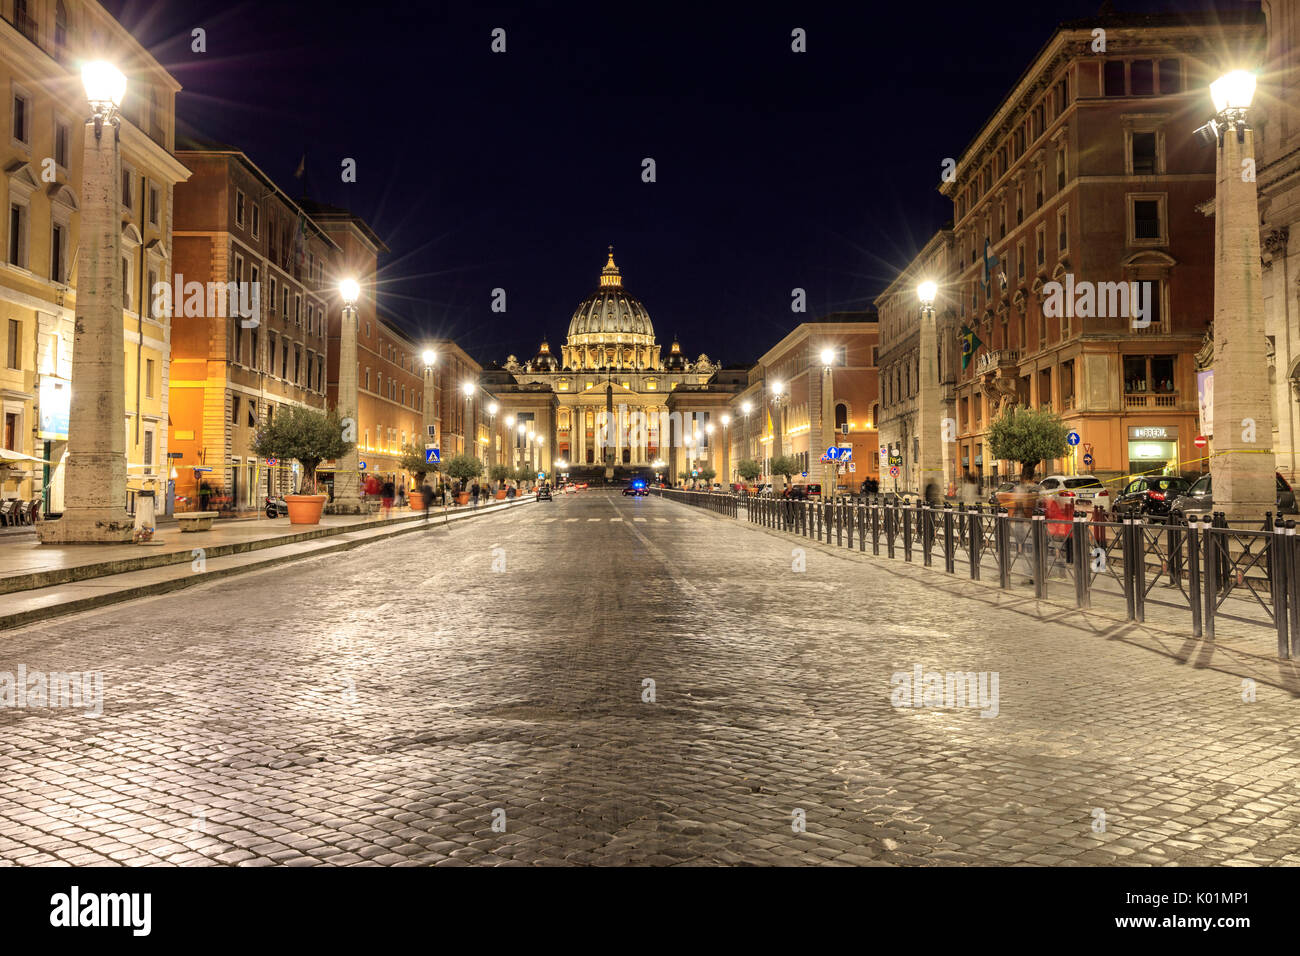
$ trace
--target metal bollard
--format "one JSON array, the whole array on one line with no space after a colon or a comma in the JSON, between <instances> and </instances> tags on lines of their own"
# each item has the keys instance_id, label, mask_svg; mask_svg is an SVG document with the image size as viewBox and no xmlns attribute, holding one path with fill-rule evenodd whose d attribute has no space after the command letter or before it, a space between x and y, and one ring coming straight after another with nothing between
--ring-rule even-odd
<instances>
[{"instance_id":1,"label":"metal bollard","mask_svg":"<svg viewBox=\"0 0 1300 956\"><path fill-rule=\"evenodd\" d=\"M880 519L881 515L879 505L874 503L869 506L871 519L872 533L872 550L873 556L879 556L880 550L879 545Z\"/></svg>"},{"instance_id":2,"label":"metal bollard","mask_svg":"<svg viewBox=\"0 0 1300 956\"><path fill-rule=\"evenodd\" d=\"M1297 538L1295 532L1296 524L1294 520L1288 518L1286 525L1287 585L1289 598L1290 657L1294 659L1300 656L1300 570L1297 566L1300 562L1300 557L1297 553Z\"/></svg>"},{"instance_id":3,"label":"metal bollard","mask_svg":"<svg viewBox=\"0 0 1300 956\"><path fill-rule=\"evenodd\" d=\"M934 523L932 510L928 506L919 509L918 517L921 523L921 539L923 554L923 566L930 567L932 563L932 550L934 535Z\"/></svg>"},{"instance_id":4,"label":"metal bollard","mask_svg":"<svg viewBox=\"0 0 1300 956\"><path fill-rule=\"evenodd\" d=\"M1085 513L1075 513L1071 532L1071 546L1076 595L1076 607L1083 609L1090 608L1090 590L1091 556L1088 546L1088 519Z\"/></svg>"},{"instance_id":5,"label":"metal bollard","mask_svg":"<svg viewBox=\"0 0 1300 956\"><path fill-rule=\"evenodd\" d=\"M1199 515L1189 516L1187 534L1189 603L1192 615L1192 636L1199 639L1202 635L1202 587Z\"/></svg>"},{"instance_id":6,"label":"metal bollard","mask_svg":"<svg viewBox=\"0 0 1300 956\"><path fill-rule=\"evenodd\" d=\"M895 547L894 543L895 533L898 519L894 508L886 505L883 514L887 547L887 556L892 560L895 556Z\"/></svg>"},{"instance_id":7,"label":"metal bollard","mask_svg":"<svg viewBox=\"0 0 1300 956\"><path fill-rule=\"evenodd\" d=\"M1217 607L1218 582L1219 578L1218 559L1217 524L1216 517L1203 516L1203 521L1208 522L1203 529L1204 535L1204 579L1203 583L1204 611L1203 625L1206 640L1215 641L1215 614Z\"/></svg>"},{"instance_id":8,"label":"metal bollard","mask_svg":"<svg viewBox=\"0 0 1300 956\"><path fill-rule=\"evenodd\" d=\"M1134 581L1135 577L1134 568L1135 563L1133 555L1132 532L1133 519L1125 516L1123 523L1121 545L1124 567L1123 581L1126 605L1126 620L1136 620L1135 598L1134 594L1135 588Z\"/></svg>"},{"instance_id":9,"label":"metal bollard","mask_svg":"<svg viewBox=\"0 0 1300 956\"><path fill-rule=\"evenodd\" d=\"M1033 547L1034 587L1036 599L1047 599L1047 541L1045 515L1035 514L1032 516L1031 529Z\"/></svg>"},{"instance_id":10,"label":"metal bollard","mask_svg":"<svg viewBox=\"0 0 1300 956\"><path fill-rule=\"evenodd\" d=\"M911 562L912 558L912 538L911 527L912 509L903 507L902 512L903 542L904 546L904 557L906 562Z\"/></svg>"},{"instance_id":11,"label":"metal bollard","mask_svg":"<svg viewBox=\"0 0 1300 956\"><path fill-rule=\"evenodd\" d=\"M950 505L944 505L944 545L945 571L950 574L954 573L955 569L954 528L954 515Z\"/></svg>"},{"instance_id":12,"label":"metal bollard","mask_svg":"<svg viewBox=\"0 0 1300 956\"><path fill-rule=\"evenodd\" d=\"M834 516L836 547L843 547L843 505L837 498L832 505Z\"/></svg>"},{"instance_id":13,"label":"metal bollard","mask_svg":"<svg viewBox=\"0 0 1300 956\"><path fill-rule=\"evenodd\" d=\"M857 514L857 507L855 503L850 502L845 504L847 524L847 546L849 550L853 550L854 525Z\"/></svg>"},{"instance_id":14,"label":"metal bollard","mask_svg":"<svg viewBox=\"0 0 1300 956\"><path fill-rule=\"evenodd\" d=\"M1274 522L1268 545L1270 559L1267 563L1277 638L1278 658L1288 659L1290 649L1288 595L1288 581L1286 553L1286 529L1283 521L1278 517Z\"/></svg>"},{"instance_id":15,"label":"metal bollard","mask_svg":"<svg viewBox=\"0 0 1300 956\"><path fill-rule=\"evenodd\" d=\"M997 548L997 554L999 577L999 586L1004 589L1010 589L1010 537L1009 516L1005 511L995 512L993 518L995 522L995 540Z\"/></svg>"},{"instance_id":16,"label":"metal bollard","mask_svg":"<svg viewBox=\"0 0 1300 956\"><path fill-rule=\"evenodd\" d=\"M972 580L980 580L980 564L982 559L983 537L983 509L972 512L968 512L965 519L967 532L969 539L970 576Z\"/></svg>"}]
</instances>

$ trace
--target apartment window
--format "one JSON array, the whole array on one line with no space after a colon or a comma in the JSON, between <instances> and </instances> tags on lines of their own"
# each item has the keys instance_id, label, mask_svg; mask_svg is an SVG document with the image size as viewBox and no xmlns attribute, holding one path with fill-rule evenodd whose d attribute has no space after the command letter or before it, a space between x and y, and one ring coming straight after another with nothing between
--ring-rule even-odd
<instances>
[{"instance_id":1,"label":"apartment window","mask_svg":"<svg viewBox=\"0 0 1300 956\"><path fill-rule=\"evenodd\" d=\"M1124 371L1125 391L1131 393L1155 392L1169 394L1175 391L1174 371L1175 367L1175 355L1153 355L1151 356L1124 356Z\"/></svg>"},{"instance_id":2,"label":"apartment window","mask_svg":"<svg viewBox=\"0 0 1300 956\"><path fill-rule=\"evenodd\" d=\"M251 206L251 229L252 235L255 239L260 236L260 209L258 204L254 203Z\"/></svg>"},{"instance_id":3,"label":"apartment window","mask_svg":"<svg viewBox=\"0 0 1300 956\"><path fill-rule=\"evenodd\" d=\"M240 398L237 394L232 397L232 406L231 425L239 425L240 402Z\"/></svg>"},{"instance_id":4,"label":"apartment window","mask_svg":"<svg viewBox=\"0 0 1300 956\"><path fill-rule=\"evenodd\" d=\"M1163 234L1161 219L1161 202L1157 199L1131 199L1132 238L1139 241L1143 240L1160 241Z\"/></svg>"},{"instance_id":5,"label":"apartment window","mask_svg":"<svg viewBox=\"0 0 1300 956\"><path fill-rule=\"evenodd\" d=\"M149 189L149 209L148 218L151 225L157 226L159 223L160 201L160 194L157 186L151 185Z\"/></svg>"},{"instance_id":6,"label":"apartment window","mask_svg":"<svg viewBox=\"0 0 1300 956\"><path fill-rule=\"evenodd\" d=\"M288 341L282 342L281 357L281 378L287 381L289 380L289 355L290 347Z\"/></svg>"},{"instance_id":7,"label":"apartment window","mask_svg":"<svg viewBox=\"0 0 1300 956\"><path fill-rule=\"evenodd\" d=\"M1058 117L1069 105L1069 83L1067 74L1062 77L1055 86L1055 94Z\"/></svg>"},{"instance_id":8,"label":"apartment window","mask_svg":"<svg viewBox=\"0 0 1300 956\"><path fill-rule=\"evenodd\" d=\"M301 384L301 347L295 343L294 350L294 373L293 380L295 384Z\"/></svg>"},{"instance_id":9,"label":"apartment window","mask_svg":"<svg viewBox=\"0 0 1300 956\"><path fill-rule=\"evenodd\" d=\"M69 161L68 157L70 138L70 129L67 124L56 121L55 126L54 151L55 164L66 169Z\"/></svg>"},{"instance_id":10,"label":"apartment window","mask_svg":"<svg viewBox=\"0 0 1300 956\"><path fill-rule=\"evenodd\" d=\"M133 174L131 170L124 166L122 170L122 205L129 210L133 210L132 178Z\"/></svg>"},{"instance_id":11,"label":"apartment window","mask_svg":"<svg viewBox=\"0 0 1300 956\"><path fill-rule=\"evenodd\" d=\"M147 281L144 299L142 306L144 313L147 318L154 318L153 307L154 290L158 282L157 271L152 269L147 272Z\"/></svg>"},{"instance_id":12,"label":"apartment window","mask_svg":"<svg viewBox=\"0 0 1300 956\"><path fill-rule=\"evenodd\" d=\"M1130 93L1135 96L1142 95L1153 95L1155 91L1154 84L1155 80L1153 66L1153 62L1149 60L1137 60L1130 63L1129 70Z\"/></svg>"},{"instance_id":13,"label":"apartment window","mask_svg":"<svg viewBox=\"0 0 1300 956\"><path fill-rule=\"evenodd\" d=\"M1131 154L1132 173L1136 175L1155 175L1157 171L1157 135L1155 131L1136 131L1131 134Z\"/></svg>"},{"instance_id":14,"label":"apartment window","mask_svg":"<svg viewBox=\"0 0 1300 956\"><path fill-rule=\"evenodd\" d=\"M59 60L61 60L65 52L68 35L68 17L67 8L63 0L57 0L55 8L54 31L54 42Z\"/></svg>"},{"instance_id":15,"label":"apartment window","mask_svg":"<svg viewBox=\"0 0 1300 956\"><path fill-rule=\"evenodd\" d=\"M1056 153L1056 162L1057 184L1058 189L1065 187L1067 175L1067 149L1066 144L1062 141Z\"/></svg>"},{"instance_id":16,"label":"apartment window","mask_svg":"<svg viewBox=\"0 0 1300 956\"><path fill-rule=\"evenodd\" d=\"M294 316L295 324L300 328L302 324L301 317L301 295L295 295L295 305Z\"/></svg>"},{"instance_id":17,"label":"apartment window","mask_svg":"<svg viewBox=\"0 0 1300 956\"><path fill-rule=\"evenodd\" d=\"M149 428L145 428L143 434L143 445L142 462L146 467L146 471L153 471L152 467L154 463L154 431Z\"/></svg>"},{"instance_id":18,"label":"apartment window","mask_svg":"<svg viewBox=\"0 0 1300 956\"><path fill-rule=\"evenodd\" d=\"M1020 242L1017 246L1016 254L1017 264L1017 277L1022 280L1025 278L1025 246L1024 242Z\"/></svg>"},{"instance_id":19,"label":"apartment window","mask_svg":"<svg viewBox=\"0 0 1300 956\"><path fill-rule=\"evenodd\" d=\"M326 385L325 381L324 356L317 356L317 390L323 393Z\"/></svg>"},{"instance_id":20,"label":"apartment window","mask_svg":"<svg viewBox=\"0 0 1300 956\"><path fill-rule=\"evenodd\" d=\"M155 388L154 384L155 372L155 360L151 358L145 360L145 397L150 398L154 398Z\"/></svg>"},{"instance_id":21,"label":"apartment window","mask_svg":"<svg viewBox=\"0 0 1300 956\"><path fill-rule=\"evenodd\" d=\"M1063 209L1058 214L1058 254L1063 255L1068 249L1068 210Z\"/></svg>"},{"instance_id":22,"label":"apartment window","mask_svg":"<svg viewBox=\"0 0 1300 956\"><path fill-rule=\"evenodd\" d=\"M371 386L371 370L367 367L365 370L365 386L366 390L370 390Z\"/></svg>"},{"instance_id":23,"label":"apartment window","mask_svg":"<svg viewBox=\"0 0 1300 956\"><path fill-rule=\"evenodd\" d=\"M1179 59L1166 59L1159 62L1159 75L1160 93L1165 94L1174 94L1182 92L1183 87L1181 65Z\"/></svg>"},{"instance_id":24,"label":"apartment window","mask_svg":"<svg viewBox=\"0 0 1300 956\"><path fill-rule=\"evenodd\" d=\"M245 194L241 191L236 189L235 214L235 219L236 225L242 228L245 222Z\"/></svg>"},{"instance_id":25,"label":"apartment window","mask_svg":"<svg viewBox=\"0 0 1300 956\"><path fill-rule=\"evenodd\" d=\"M131 261L129 257L124 256L121 261L122 301L123 308L130 311L131 307Z\"/></svg>"},{"instance_id":26,"label":"apartment window","mask_svg":"<svg viewBox=\"0 0 1300 956\"><path fill-rule=\"evenodd\" d=\"M14 90L12 104L12 137L22 144L30 146L30 115L31 99L24 91Z\"/></svg>"},{"instance_id":27,"label":"apartment window","mask_svg":"<svg viewBox=\"0 0 1300 956\"><path fill-rule=\"evenodd\" d=\"M288 287L284 287L282 297L282 312L287 322L290 310L290 290Z\"/></svg>"},{"instance_id":28,"label":"apartment window","mask_svg":"<svg viewBox=\"0 0 1300 956\"><path fill-rule=\"evenodd\" d=\"M10 265L26 268L28 260L27 256L28 208L25 202L11 200L10 207L8 238L8 261Z\"/></svg>"},{"instance_id":29,"label":"apartment window","mask_svg":"<svg viewBox=\"0 0 1300 956\"><path fill-rule=\"evenodd\" d=\"M277 300L276 302L277 292L277 280L273 274L269 281L269 310L273 315L276 310Z\"/></svg>"},{"instance_id":30,"label":"apartment window","mask_svg":"<svg viewBox=\"0 0 1300 956\"><path fill-rule=\"evenodd\" d=\"M51 251L50 274L51 280L57 283L66 283L66 257L68 249L68 226L62 223L54 222L51 228Z\"/></svg>"},{"instance_id":31,"label":"apartment window","mask_svg":"<svg viewBox=\"0 0 1300 956\"><path fill-rule=\"evenodd\" d=\"M1125 63L1121 60L1109 60L1104 63L1103 70L1103 92L1106 97L1125 96Z\"/></svg>"},{"instance_id":32,"label":"apartment window","mask_svg":"<svg viewBox=\"0 0 1300 956\"><path fill-rule=\"evenodd\" d=\"M1036 265L1041 269L1045 264L1045 226L1039 226L1036 231Z\"/></svg>"},{"instance_id":33,"label":"apartment window","mask_svg":"<svg viewBox=\"0 0 1300 956\"><path fill-rule=\"evenodd\" d=\"M7 364L10 369L20 369L21 325L20 320L10 319L8 325Z\"/></svg>"},{"instance_id":34,"label":"apartment window","mask_svg":"<svg viewBox=\"0 0 1300 956\"><path fill-rule=\"evenodd\" d=\"M256 401L250 398L248 402L247 421L247 425L250 427L256 427L257 423L257 410Z\"/></svg>"},{"instance_id":35,"label":"apartment window","mask_svg":"<svg viewBox=\"0 0 1300 956\"><path fill-rule=\"evenodd\" d=\"M268 332L268 354L269 362L268 373L274 376L277 351L277 337L275 332Z\"/></svg>"},{"instance_id":36,"label":"apartment window","mask_svg":"<svg viewBox=\"0 0 1300 956\"><path fill-rule=\"evenodd\" d=\"M1035 208L1037 209L1042 207L1044 200L1044 178L1042 169L1035 170L1034 178L1035 196Z\"/></svg>"},{"instance_id":37,"label":"apartment window","mask_svg":"<svg viewBox=\"0 0 1300 956\"><path fill-rule=\"evenodd\" d=\"M251 362L252 368L259 371L261 370L259 340L259 334L257 328L250 329L251 347Z\"/></svg>"}]
</instances>

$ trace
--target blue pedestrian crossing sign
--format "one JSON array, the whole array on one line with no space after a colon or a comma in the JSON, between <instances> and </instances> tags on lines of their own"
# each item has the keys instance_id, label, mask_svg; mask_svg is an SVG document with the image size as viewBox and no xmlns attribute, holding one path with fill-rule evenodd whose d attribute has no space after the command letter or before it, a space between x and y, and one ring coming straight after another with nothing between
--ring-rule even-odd
<instances>
[{"instance_id":1,"label":"blue pedestrian crossing sign","mask_svg":"<svg viewBox=\"0 0 1300 956\"><path fill-rule=\"evenodd\" d=\"M440 463L440 451L438 448L430 447L426 447L425 456L426 454L426 463Z\"/></svg>"},{"instance_id":2,"label":"blue pedestrian crossing sign","mask_svg":"<svg viewBox=\"0 0 1300 956\"><path fill-rule=\"evenodd\" d=\"M1080 444L1081 438L1077 432L1071 431L1068 436L1067 439L1068 444L1072 446L1076 446Z\"/></svg>"}]
</instances>

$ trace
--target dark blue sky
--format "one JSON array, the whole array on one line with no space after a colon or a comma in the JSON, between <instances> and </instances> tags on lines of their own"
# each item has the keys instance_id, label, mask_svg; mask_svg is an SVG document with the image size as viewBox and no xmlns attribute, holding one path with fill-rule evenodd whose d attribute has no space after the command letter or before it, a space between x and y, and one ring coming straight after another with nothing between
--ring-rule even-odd
<instances>
[{"instance_id":1,"label":"dark blue sky","mask_svg":"<svg viewBox=\"0 0 1300 956\"><path fill-rule=\"evenodd\" d=\"M936 189L942 159L960 152L1061 21L1096 14L1098 1L882 4L578 3L507 5L478 2L344 3L106 0L106 4L184 84L176 106L181 129L242 148L293 196L299 188L291 176L305 149L312 197L347 206L368 220L394 251L380 272L383 304L413 331L453 337L483 362L533 354L543 334L558 348L575 305L594 288L610 242L630 291L643 300L664 346L677 334L685 350L731 363L751 361L791 328L790 289L806 288L810 313L865 307L951 212ZM507 289L508 313L490 312L492 288ZM358 183L341 183L342 158L357 159ZM808 53L791 53L791 29L806 29ZM489 52L494 27L506 29L507 53ZM1174 9L1151 0L1118 5L1124 11ZM191 53L190 32L206 29L207 53ZM658 182L640 181L644 157L656 159Z\"/></svg>"}]
</instances>

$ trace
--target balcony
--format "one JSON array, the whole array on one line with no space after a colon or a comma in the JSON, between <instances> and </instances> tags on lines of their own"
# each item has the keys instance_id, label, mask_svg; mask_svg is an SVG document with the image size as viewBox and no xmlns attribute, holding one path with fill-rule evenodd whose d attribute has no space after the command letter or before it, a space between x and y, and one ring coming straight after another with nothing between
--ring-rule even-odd
<instances>
[{"instance_id":1,"label":"balcony","mask_svg":"<svg viewBox=\"0 0 1300 956\"><path fill-rule=\"evenodd\" d=\"M988 350L979 356L976 362L976 374L982 374L1003 369L1011 369L1018 368L1019 362L1019 351L1013 349Z\"/></svg>"}]
</instances>

